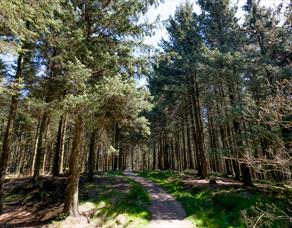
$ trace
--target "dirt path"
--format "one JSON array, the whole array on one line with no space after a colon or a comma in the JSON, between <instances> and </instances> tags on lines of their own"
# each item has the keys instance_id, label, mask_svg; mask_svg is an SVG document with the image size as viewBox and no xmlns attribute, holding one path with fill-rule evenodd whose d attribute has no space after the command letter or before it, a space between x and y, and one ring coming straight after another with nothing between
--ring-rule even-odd
<instances>
[{"instance_id":1,"label":"dirt path","mask_svg":"<svg viewBox=\"0 0 292 228\"><path fill-rule=\"evenodd\" d=\"M186 214L181 204L177 201L170 195L157 185L152 183L152 182L131 172L124 172L124 174L142 185L143 185L150 195L151 205L149 209L152 215L152 219L150 222L149 227L152 228L156 227L163 228L187 228L196 227L189 221L185 220Z\"/></svg>"}]
</instances>

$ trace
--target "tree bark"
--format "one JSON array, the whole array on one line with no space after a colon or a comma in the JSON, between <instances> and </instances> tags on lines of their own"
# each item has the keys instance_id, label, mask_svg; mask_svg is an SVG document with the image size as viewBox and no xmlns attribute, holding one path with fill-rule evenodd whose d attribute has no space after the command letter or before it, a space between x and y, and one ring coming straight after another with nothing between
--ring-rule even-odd
<instances>
[{"instance_id":1,"label":"tree bark","mask_svg":"<svg viewBox=\"0 0 292 228\"><path fill-rule=\"evenodd\" d=\"M62 130L61 146L60 149L61 147L60 156L60 160L59 171L60 173L64 173L64 165L65 149L65 145L66 135L67 121L67 117L65 114L64 121L64 122Z\"/></svg>"},{"instance_id":2,"label":"tree bark","mask_svg":"<svg viewBox=\"0 0 292 228\"><path fill-rule=\"evenodd\" d=\"M57 139L56 145L54 158L53 163L52 173L54 177L57 176L59 176L60 172L60 155L64 152L62 151L63 149L63 134L64 116L62 115L60 119L58 128Z\"/></svg>"},{"instance_id":3,"label":"tree bark","mask_svg":"<svg viewBox=\"0 0 292 228\"><path fill-rule=\"evenodd\" d=\"M42 163L43 149L43 143L44 135L45 135L48 123L48 115L47 111L44 111L40 125L39 135L37 149L35 164L33 178L34 183L37 184L39 180L40 171Z\"/></svg>"},{"instance_id":4,"label":"tree bark","mask_svg":"<svg viewBox=\"0 0 292 228\"><path fill-rule=\"evenodd\" d=\"M152 170L154 170L156 169L156 143L154 143L153 146L153 161L152 165L153 163Z\"/></svg>"},{"instance_id":5,"label":"tree bark","mask_svg":"<svg viewBox=\"0 0 292 228\"><path fill-rule=\"evenodd\" d=\"M89 150L88 165L88 181L93 181L94 174L95 158L96 141L97 130L94 130L91 134Z\"/></svg>"},{"instance_id":6,"label":"tree bark","mask_svg":"<svg viewBox=\"0 0 292 228\"><path fill-rule=\"evenodd\" d=\"M249 167L246 164L242 163L241 166L242 176L242 180L245 186L252 186L253 184L252 185L252 180Z\"/></svg>"},{"instance_id":7,"label":"tree bark","mask_svg":"<svg viewBox=\"0 0 292 228\"><path fill-rule=\"evenodd\" d=\"M198 151L200 155L201 171L201 178L206 178L208 174L208 165L206 155L204 142L203 123L202 123L200 102L199 99L200 99L199 94L199 90L197 78L195 73L193 79L194 89L193 93L195 96L194 103L195 101L195 110L194 112L195 116L195 120L197 127L197 134Z\"/></svg>"},{"instance_id":8,"label":"tree bark","mask_svg":"<svg viewBox=\"0 0 292 228\"><path fill-rule=\"evenodd\" d=\"M81 115L78 115L75 125L72 149L69 166L69 174L68 185L66 190L65 199L65 203L63 211L64 214L76 217L80 216L80 214L78 210L78 190L80 171L80 158L82 147L82 146L83 124Z\"/></svg>"}]
</instances>

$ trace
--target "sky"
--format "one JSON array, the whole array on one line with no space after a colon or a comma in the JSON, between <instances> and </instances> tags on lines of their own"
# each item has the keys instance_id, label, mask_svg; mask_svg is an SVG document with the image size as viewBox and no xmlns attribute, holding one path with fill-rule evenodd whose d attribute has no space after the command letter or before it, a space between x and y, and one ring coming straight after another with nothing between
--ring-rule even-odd
<instances>
[{"instance_id":1,"label":"sky","mask_svg":"<svg viewBox=\"0 0 292 228\"><path fill-rule=\"evenodd\" d=\"M176 8L180 6L182 4L186 3L188 0L164 0L164 2L159 4L159 6L150 8L146 16L146 17L150 23L154 22L159 15L159 17L161 22L162 22L168 19L169 17L174 15L175 13ZM167 34L166 30L162 24L159 28L155 29L154 34L153 36L148 36L144 38L144 43L150 45L155 46L153 47L157 48L161 39L166 39L167 41ZM282 0L261 0L261 5L265 6L266 7L274 7L284 1ZM238 1L238 10L237 17L241 18L243 15L242 7L246 2L246 0L235 0L231 0L234 5ZM145 78L140 78L142 79L137 80L137 85L138 87L145 86L147 83ZM200 11L199 7L195 4L196 0L189 0L192 4L193 2L194 12L199 13Z\"/></svg>"},{"instance_id":2,"label":"sky","mask_svg":"<svg viewBox=\"0 0 292 228\"><path fill-rule=\"evenodd\" d=\"M149 22L154 22L158 15L159 17L160 15L160 21L164 21L168 19L171 15L173 16L177 7L181 4L183 4L187 2L187 0L164 0L164 3L159 3L161 4L157 7L151 7L148 12L146 16L148 18ZM155 35L151 37L147 36L144 40L145 43L153 46L156 47L158 46L159 42L162 38L167 39L167 34L165 28L162 27L164 26L159 26L161 27L155 30ZM283 1L284 0L261 0L261 5L268 7L272 7L277 5ZM237 16L240 17L243 15L241 8L246 2L246 0L238 0L239 3L239 10ZM200 13L199 7L195 4L196 0L189 0L189 2L194 3L194 11L198 13L199 11ZM237 0L233 0L231 1L235 4Z\"/></svg>"}]
</instances>

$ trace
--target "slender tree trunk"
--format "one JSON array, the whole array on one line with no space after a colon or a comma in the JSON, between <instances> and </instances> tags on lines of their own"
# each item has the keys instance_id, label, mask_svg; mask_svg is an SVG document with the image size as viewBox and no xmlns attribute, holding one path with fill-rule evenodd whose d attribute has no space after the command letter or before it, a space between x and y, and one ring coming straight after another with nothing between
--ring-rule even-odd
<instances>
[{"instance_id":1,"label":"slender tree trunk","mask_svg":"<svg viewBox=\"0 0 292 228\"><path fill-rule=\"evenodd\" d=\"M59 175L60 159L61 150L62 146L62 138L63 121L63 117L64 119L63 114L60 119L58 128L57 139L56 145L54 158L53 162L53 166L52 173L54 177Z\"/></svg>"},{"instance_id":2,"label":"slender tree trunk","mask_svg":"<svg viewBox=\"0 0 292 228\"><path fill-rule=\"evenodd\" d=\"M79 114L76 121L74 131L72 150L69 165L69 174L68 185L66 190L65 199L65 203L63 211L64 214L76 217L80 216L78 209L78 190L80 171L81 165L80 158L82 147L82 146L83 124L81 115Z\"/></svg>"},{"instance_id":3,"label":"slender tree trunk","mask_svg":"<svg viewBox=\"0 0 292 228\"><path fill-rule=\"evenodd\" d=\"M192 95L189 95L188 104L189 102L189 107L188 107L190 119L191 121L191 132L193 140L193 146L195 154L195 157L197 161L197 165L198 175L201 176L201 167L199 154L198 149L198 144L196 134L197 129L196 128L194 117L194 113L193 102L191 96ZM191 154L192 150L190 149L189 148L190 156L190 169L195 168L195 167L191 158Z\"/></svg>"},{"instance_id":4,"label":"slender tree trunk","mask_svg":"<svg viewBox=\"0 0 292 228\"><path fill-rule=\"evenodd\" d=\"M134 169L134 153L133 148L130 148L131 152L131 171L135 170Z\"/></svg>"},{"instance_id":5,"label":"slender tree trunk","mask_svg":"<svg viewBox=\"0 0 292 228\"><path fill-rule=\"evenodd\" d=\"M96 160L95 166L96 168L94 169L98 171L99 170L100 158L101 149L99 148L97 151Z\"/></svg>"},{"instance_id":6,"label":"slender tree trunk","mask_svg":"<svg viewBox=\"0 0 292 228\"><path fill-rule=\"evenodd\" d=\"M187 146L187 150L189 159L189 163L187 167L190 169L194 169L194 164L193 160L191 142L191 138L190 138L191 133L188 121L188 116L186 111L185 113L185 117L184 121L186 126L186 130Z\"/></svg>"},{"instance_id":7,"label":"slender tree trunk","mask_svg":"<svg viewBox=\"0 0 292 228\"><path fill-rule=\"evenodd\" d=\"M153 148L153 164L152 162L153 166L152 169L155 170L156 168L156 143L154 143Z\"/></svg>"},{"instance_id":8,"label":"slender tree trunk","mask_svg":"<svg viewBox=\"0 0 292 228\"><path fill-rule=\"evenodd\" d=\"M235 175L235 180L238 180L239 182L240 178L240 168L237 160L233 158L232 159L232 165Z\"/></svg>"},{"instance_id":9,"label":"slender tree trunk","mask_svg":"<svg viewBox=\"0 0 292 228\"><path fill-rule=\"evenodd\" d=\"M182 153L183 159L183 169L186 169L187 167L187 154L186 150L185 137L185 130L186 128L184 126L184 121L183 119L185 118L181 118L181 122L182 136L182 143L183 155Z\"/></svg>"},{"instance_id":10,"label":"slender tree trunk","mask_svg":"<svg viewBox=\"0 0 292 228\"><path fill-rule=\"evenodd\" d=\"M38 120L37 128L36 130L36 134L34 142L33 152L32 159L31 174L33 177L34 173L35 165L37 150L38 143L39 137L39 133L41 121L41 117L39 117Z\"/></svg>"},{"instance_id":11,"label":"slender tree trunk","mask_svg":"<svg viewBox=\"0 0 292 228\"><path fill-rule=\"evenodd\" d=\"M200 155L201 171L201 178L206 178L208 174L208 166L205 149L204 140L203 123L202 123L200 102L199 99L200 99L199 94L199 90L198 83L196 75L194 75L193 80L195 81L193 81L195 92L194 90L195 98L195 119L197 127L197 135L198 141L197 139L198 145L198 151Z\"/></svg>"},{"instance_id":12,"label":"slender tree trunk","mask_svg":"<svg viewBox=\"0 0 292 228\"><path fill-rule=\"evenodd\" d=\"M46 170L46 165L48 162L48 170L50 170L50 166L52 162L51 163L52 159L51 160L52 156L52 152L48 153L50 150L50 144L47 139L48 138L48 134L49 130L47 129L46 128L44 137L43 142L44 147L43 145L44 150L43 154L45 154L41 157L42 161L42 172L40 173L45 174ZM48 123L49 123L50 120L48 118ZM48 126L49 124L47 124L47 128Z\"/></svg>"},{"instance_id":13,"label":"slender tree trunk","mask_svg":"<svg viewBox=\"0 0 292 228\"><path fill-rule=\"evenodd\" d=\"M34 170L33 181L37 184L39 180L40 171L42 164L43 148L43 141L46 131L48 123L48 115L47 111L44 111L40 125L39 136L38 142L37 149L36 157Z\"/></svg>"},{"instance_id":14,"label":"slender tree trunk","mask_svg":"<svg viewBox=\"0 0 292 228\"><path fill-rule=\"evenodd\" d=\"M18 162L18 164L16 168L17 168L16 171L18 178L22 172L23 162L24 164L25 153L21 151L20 154L20 158Z\"/></svg>"},{"instance_id":15,"label":"slender tree trunk","mask_svg":"<svg viewBox=\"0 0 292 228\"><path fill-rule=\"evenodd\" d=\"M67 117L65 114L64 121L64 122L62 130L61 145L60 150L61 148L60 155L60 162L59 171L60 173L64 173L64 165L65 149L65 143L66 137L67 121Z\"/></svg>"},{"instance_id":16,"label":"slender tree trunk","mask_svg":"<svg viewBox=\"0 0 292 228\"><path fill-rule=\"evenodd\" d=\"M242 180L245 186L252 186L252 180L249 167L245 164L243 163L241 164L242 176Z\"/></svg>"},{"instance_id":17,"label":"slender tree trunk","mask_svg":"<svg viewBox=\"0 0 292 228\"><path fill-rule=\"evenodd\" d=\"M97 130L94 130L91 134L89 150L88 165L88 181L93 181L94 174L95 158L96 141Z\"/></svg>"},{"instance_id":18,"label":"slender tree trunk","mask_svg":"<svg viewBox=\"0 0 292 228\"><path fill-rule=\"evenodd\" d=\"M181 158L179 155L179 141L177 135L175 135L174 142L175 158L175 159L177 162L177 167L180 171L182 169L182 165Z\"/></svg>"},{"instance_id":19,"label":"slender tree trunk","mask_svg":"<svg viewBox=\"0 0 292 228\"><path fill-rule=\"evenodd\" d=\"M158 166L159 170L163 170L163 154L162 141L162 137L160 132L159 137L159 143L158 158Z\"/></svg>"},{"instance_id":20,"label":"slender tree trunk","mask_svg":"<svg viewBox=\"0 0 292 228\"><path fill-rule=\"evenodd\" d=\"M18 101L20 93L20 89L17 89L16 88L15 94L12 95L11 100L9 113L3 142L1 158L0 163L0 213L2 212L3 208L3 204L2 200L4 192L3 191L3 184L4 186L6 172L10 150L12 135L12 133L18 105ZM24 61L24 57L23 53L21 53L18 58L17 63L17 68L15 78L15 83L19 84L21 81L23 68ZM17 88L18 88L19 85L17 85Z\"/></svg>"},{"instance_id":21,"label":"slender tree trunk","mask_svg":"<svg viewBox=\"0 0 292 228\"><path fill-rule=\"evenodd\" d=\"M122 145L119 149L118 162L118 170L122 170L122 166L123 154L123 149Z\"/></svg>"}]
</instances>

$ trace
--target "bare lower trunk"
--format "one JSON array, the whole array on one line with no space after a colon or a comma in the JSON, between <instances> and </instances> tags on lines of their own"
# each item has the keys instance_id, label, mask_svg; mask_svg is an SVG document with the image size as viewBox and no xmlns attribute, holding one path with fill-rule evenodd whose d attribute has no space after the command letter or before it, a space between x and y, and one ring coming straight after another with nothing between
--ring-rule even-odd
<instances>
[{"instance_id":1,"label":"bare lower trunk","mask_svg":"<svg viewBox=\"0 0 292 228\"><path fill-rule=\"evenodd\" d=\"M44 147L43 149L44 136L45 136L48 123L48 113L45 111L42 118L40 125L39 136L37 148L36 158L35 163L33 179L35 183L38 183L39 179L40 171L42 164L43 151Z\"/></svg>"},{"instance_id":2,"label":"bare lower trunk","mask_svg":"<svg viewBox=\"0 0 292 228\"><path fill-rule=\"evenodd\" d=\"M249 167L245 164L242 163L241 166L242 176L242 180L245 186L252 186L253 184L252 185L252 180Z\"/></svg>"},{"instance_id":3,"label":"bare lower trunk","mask_svg":"<svg viewBox=\"0 0 292 228\"><path fill-rule=\"evenodd\" d=\"M64 173L64 164L65 148L66 134L67 122L67 118L65 114L64 121L64 122L62 130L62 139L60 155L60 162L59 171L60 173Z\"/></svg>"},{"instance_id":4,"label":"bare lower trunk","mask_svg":"<svg viewBox=\"0 0 292 228\"><path fill-rule=\"evenodd\" d=\"M89 181L93 181L94 174L95 158L95 152L96 140L97 130L94 130L91 134L90 145L89 149L88 166L88 179Z\"/></svg>"},{"instance_id":5,"label":"bare lower trunk","mask_svg":"<svg viewBox=\"0 0 292 228\"><path fill-rule=\"evenodd\" d=\"M152 170L155 170L156 168L156 145L154 142L153 147L153 163Z\"/></svg>"},{"instance_id":6,"label":"bare lower trunk","mask_svg":"<svg viewBox=\"0 0 292 228\"><path fill-rule=\"evenodd\" d=\"M201 111L199 91L198 83L196 75L194 75L193 80L194 88L194 92L193 90L195 97L194 101L195 105L195 109L194 111L195 117L195 121L197 126L197 130L196 134L198 139L197 138L198 148L198 153L200 154L201 172L201 178L206 178L208 174L208 165L207 161L205 148L204 141L203 123L202 122Z\"/></svg>"},{"instance_id":7,"label":"bare lower trunk","mask_svg":"<svg viewBox=\"0 0 292 228\"><path fill-rule=\"evenodd\" d=\"M60 119L59 124L57 136L57 140L56 145L54 158L53 162L53 166L52 170L53 176L58 176L60 173L60 167L62 166L64 153L64 129L65 121L66 117L64 118L63 114Z\"/></svg>"},{"instance_id":8,"label":"bare lower trunk","mask_svg":"<svg viewBox=\"0 0 292 228\"><path fill-rule=\"evenodd\" d=\"M72 149L69 166L69 174L68 185L66 191L65 199L65 203L63 211L64 214L72 216L77 217L80 215L78 209L78 186L80 173L80 169L81 165L80 158L82 146L82 141L83 127L82 118L80 114L77 118L75 125L74 131L74 135Z\"/></svg>"},{"instance_id":9,"label":"bare lower trunk","mask_svg":"<svg viewBox=\"0 0 292 228\"><path fill-rule=\"evenodd\" d=\"M3 205L2 200L4 192L3 191L3 184L4 186L6 172L10 150L12 136L12 132L16 115L17 108L18 104L19 94L20 93L19 89L17 89L17 90L11 99L10 108L5 132L4 137L2 151L0 163L0 212L2 212L2 207ZM16 75L15 76L15 82L18 83L20 82L22 75L22 73L24 58L23 54L20 54L18 58ZM20 88L18 86L17 84L17 88Z\"/></svg>"}]
</instances>

